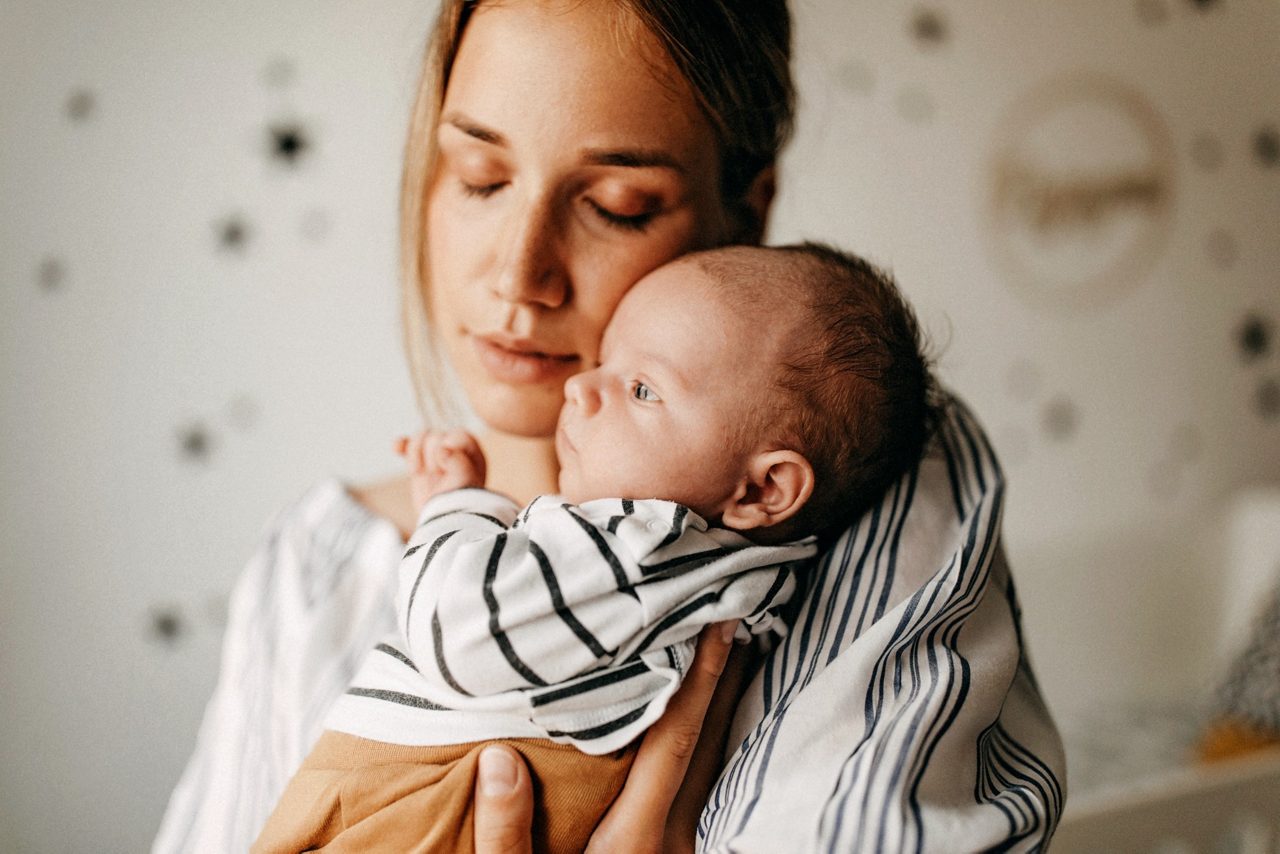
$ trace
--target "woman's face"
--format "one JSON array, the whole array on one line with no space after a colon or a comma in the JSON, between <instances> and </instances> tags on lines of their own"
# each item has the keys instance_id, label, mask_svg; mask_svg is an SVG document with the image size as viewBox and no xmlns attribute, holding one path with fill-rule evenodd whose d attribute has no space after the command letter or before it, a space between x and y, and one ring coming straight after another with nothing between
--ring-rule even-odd
<instances>
[{"instance_id":1,"label":"woman's face","mask_svg":"<svg viewBox=\"0 0 1280 854\"><path fill-rule=\"evenodd\" d=\"M715 135L674 68L641 27L621 27L623 12L612 2L553 3L513 0L479 7L468 24L449 81L438 130L439 159L427 200L429 306L434 326L478 416L495 430L526 436L553 435L567 377L596 366L603 329L624 292L646 273L683 252L724 242L730 229L720 190L720 161Z\"/></svg>"}]
</instances>

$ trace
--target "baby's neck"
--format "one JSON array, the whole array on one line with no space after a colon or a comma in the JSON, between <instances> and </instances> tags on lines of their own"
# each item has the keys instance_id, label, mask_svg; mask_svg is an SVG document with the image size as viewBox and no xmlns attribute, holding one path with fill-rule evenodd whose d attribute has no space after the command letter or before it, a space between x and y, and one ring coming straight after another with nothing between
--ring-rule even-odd
<instances>
[{"instance_id":1,"label":"baby's neck","mask_svg":"<svg viewBox=\"0 0 1280 854\"><path fill-rule=\"evenodd\" d=\"M488 430L477 437L486 458L486 488L507 495L520 504L526 504L539 494L551 493L557 490L559 467L552 437L530 438Z\"/></svg>"}]
</instances>

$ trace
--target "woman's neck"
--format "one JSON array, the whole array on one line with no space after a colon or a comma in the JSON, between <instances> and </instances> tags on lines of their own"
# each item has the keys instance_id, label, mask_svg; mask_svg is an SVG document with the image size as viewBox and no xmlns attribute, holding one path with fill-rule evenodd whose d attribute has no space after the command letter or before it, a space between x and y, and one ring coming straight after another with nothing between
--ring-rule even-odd
<instances>
[{"instance_id":1,"label":"woman's neck","mask_svg":"<svg viewBox=\"0 0 1280 854\"><path fill-rule=\"evenodd\" d=\"M486 488L507 495L523 506L538 495L557 491L559 467L552 437L530 438L493 431L478 434L477 439L486 457Z\"/></svg>"}]
</instances>

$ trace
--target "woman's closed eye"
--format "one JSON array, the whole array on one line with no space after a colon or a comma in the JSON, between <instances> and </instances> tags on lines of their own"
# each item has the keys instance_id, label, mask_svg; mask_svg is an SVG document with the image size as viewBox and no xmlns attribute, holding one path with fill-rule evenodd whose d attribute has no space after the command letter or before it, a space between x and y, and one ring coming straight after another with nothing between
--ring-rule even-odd
<instances>
[{"instance_id":1,"label":"woman's closed eye","mask_svg":"<svg viewBox=\"0 0 1280 854\"><path fill-rule=\"evenodd\" d=\"M647 210L634 214L623 214L612 210L587 197L585 201L595 214L608 226L626 231L643 232L658 213L658 210Z\"/></svg>"},{"instance_id":2,"label":"woman's closed eye","mask_svg":"<svg viewBox=\"0 0 1280 854\"><path fill-rule=\"evenodd\" d=\"M660 402L661 398L651 387L642 382L637 381L632 384L631 396L635 399L646 402Z\"/></svg>"},{"instance_id":3,"label":"woman's closed eye","mask_svg":"<svg viewBox=\"0 0 1280 854\"><path fill-rule=\"evenodd\" d=\"M502 181L476 184L460 179L460 185L464 195L471 197L482 198L488 198L506 186L506 182Z\"/></svg>"}]
</instances>

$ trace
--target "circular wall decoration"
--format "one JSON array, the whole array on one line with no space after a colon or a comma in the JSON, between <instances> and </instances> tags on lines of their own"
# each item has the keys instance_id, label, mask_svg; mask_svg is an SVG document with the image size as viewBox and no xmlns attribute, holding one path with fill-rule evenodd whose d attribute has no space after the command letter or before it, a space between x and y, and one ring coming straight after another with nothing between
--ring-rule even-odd
<instances>
[{"instance_id":1,"label":"circular wall decoration","mask_svg":"<svg viewBox=\"0 0 1280 854\"><path fill-rule=\"evenodd\" d=\"M1174 200L1176 156L1170 133L1161 117L1140 93L1118 81L1097 75L1057 78L1033 89L1015 103L999 127L990 170L987 216L993 254L1003 275L1017 292L1037 305L1059 310L1082 310L1107 304L1142 281L1168 241Z\"/></svg>"}]
</instances>

